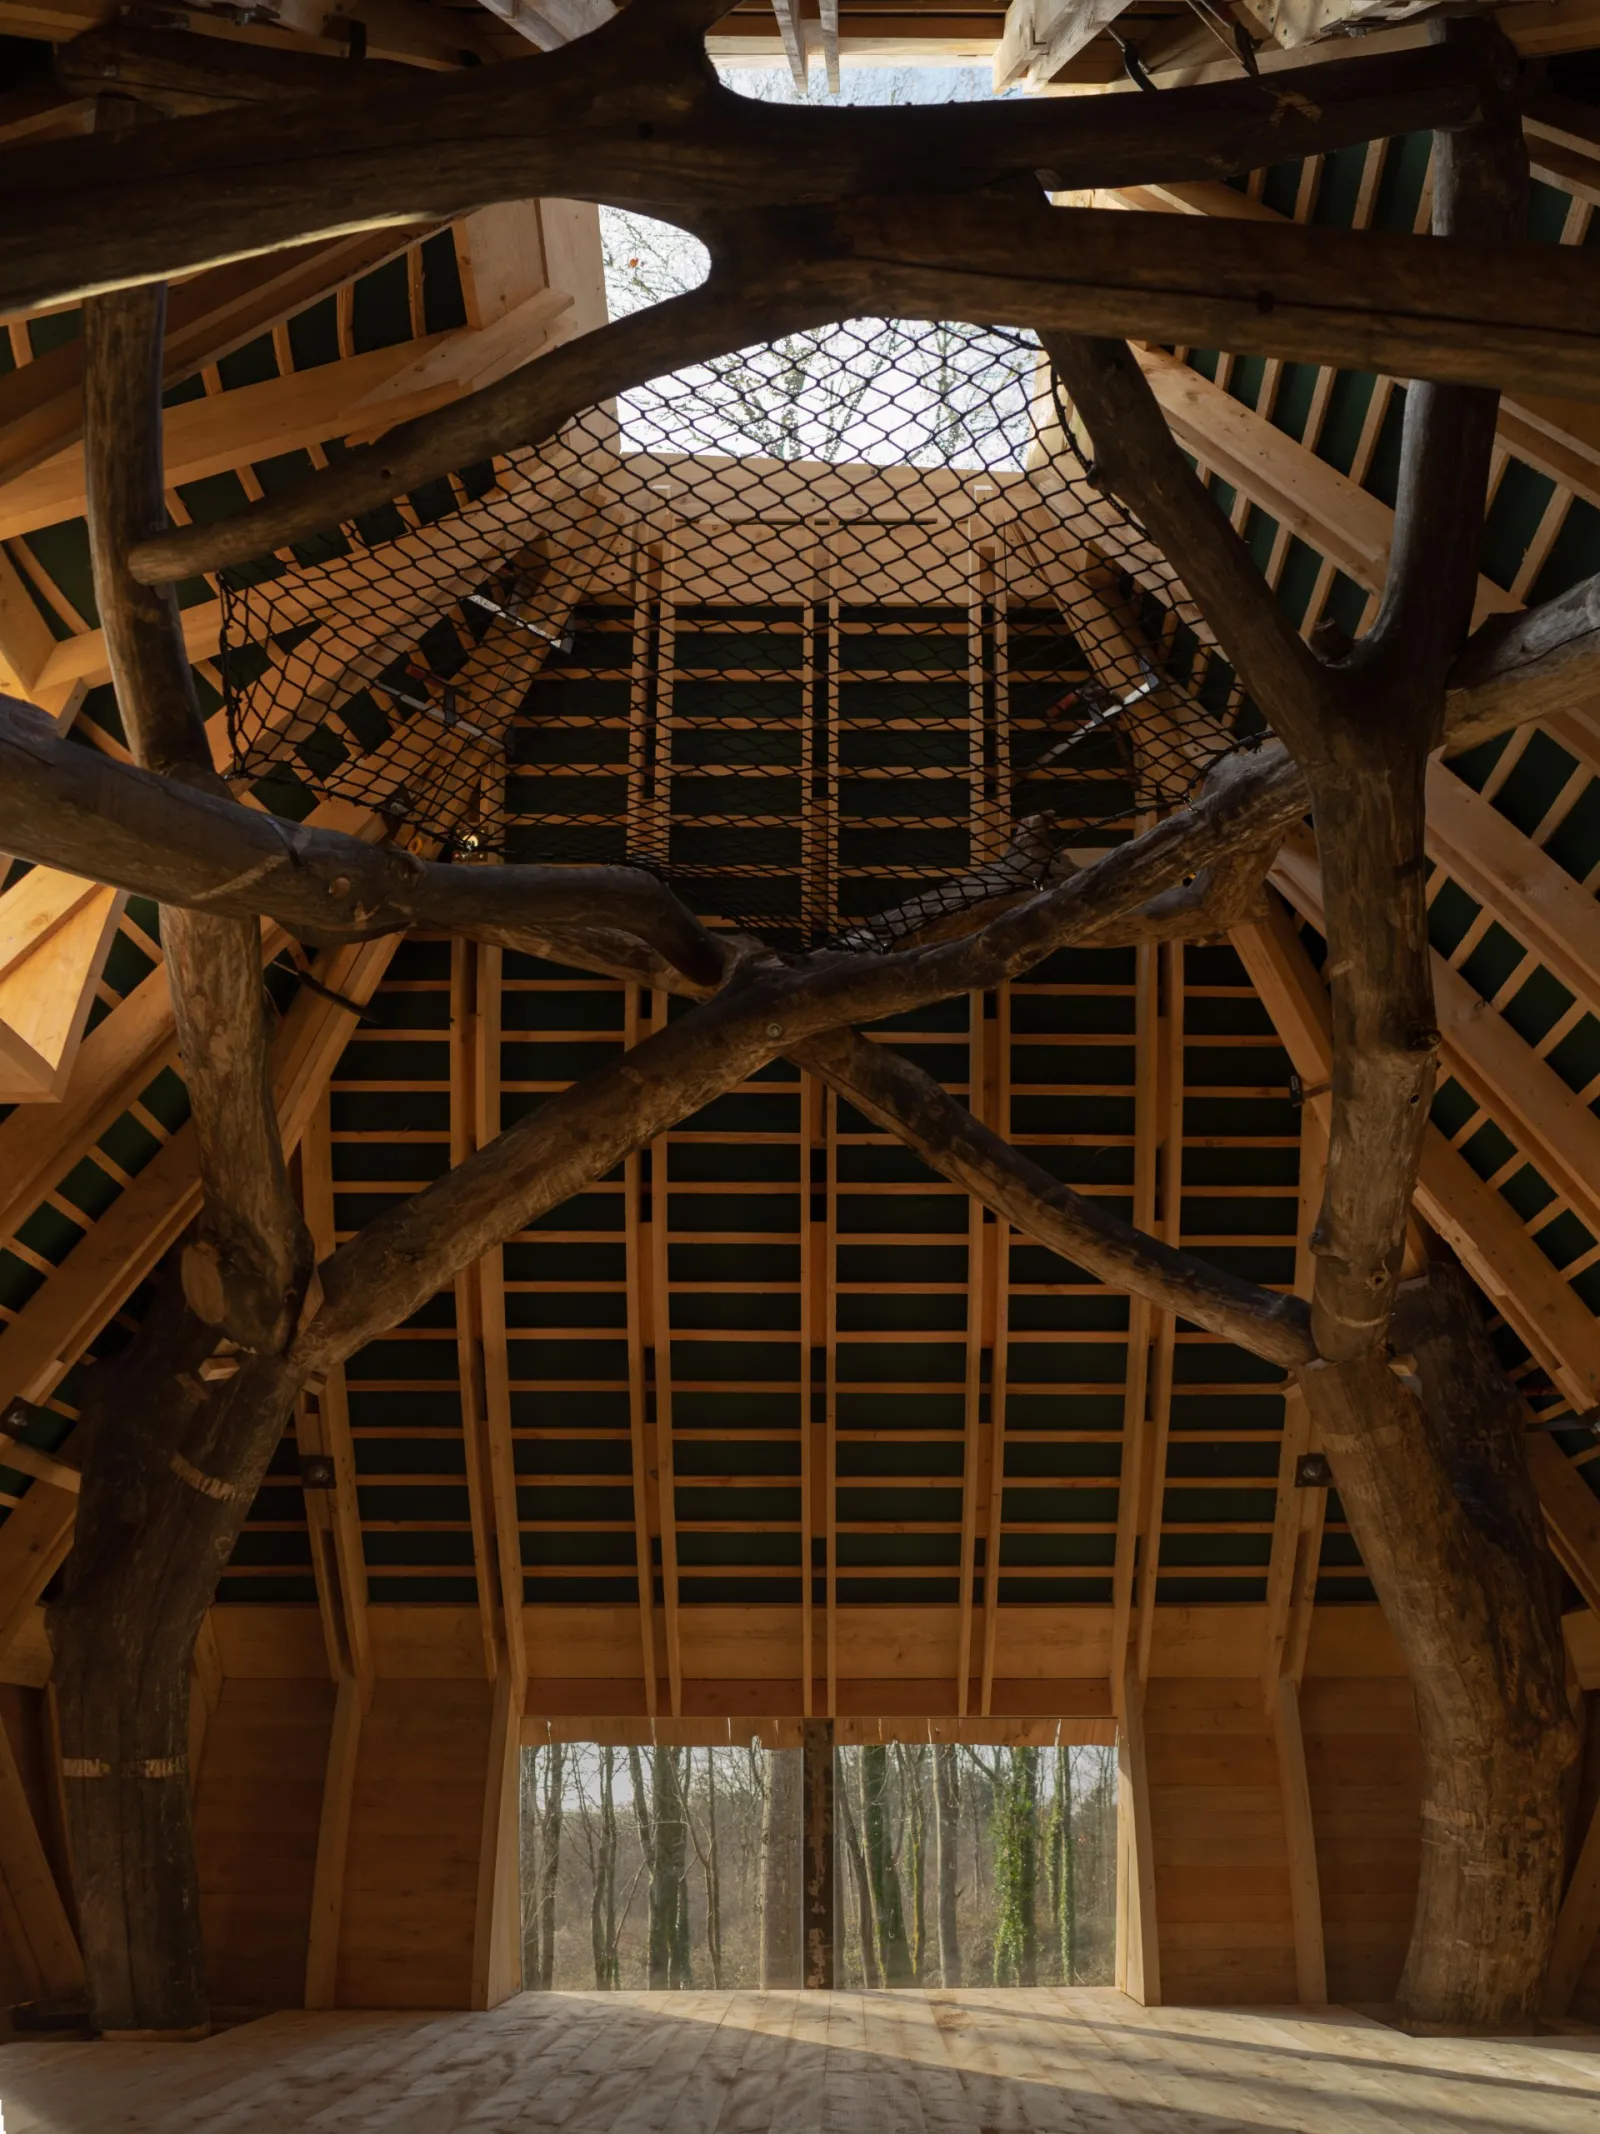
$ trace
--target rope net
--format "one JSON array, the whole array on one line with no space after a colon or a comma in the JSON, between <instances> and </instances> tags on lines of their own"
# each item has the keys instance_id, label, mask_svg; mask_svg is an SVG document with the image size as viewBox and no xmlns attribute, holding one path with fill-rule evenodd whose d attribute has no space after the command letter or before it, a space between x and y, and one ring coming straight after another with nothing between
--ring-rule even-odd
<instances>
[{"instance_id":1,"label":"rope net","mask_svg":"<svg viewBox=\"0 0 1600 2134\"><path fill-rule=\"evenodd\" d=\"M970 327L860 320L735 353L585 412L549 444L467 472L322 545L227 575L223 587L223 677L234 774L288 813L327 799L357 804L462 862L631 863L659 873L702 916L761 931L778 946L889 944L989 896L1032 888L1189 796L1208 766L1240 743L1239 694L1187 592L1135 521L1093 483L1031 337Z\"/></svg>"}]
</instances>

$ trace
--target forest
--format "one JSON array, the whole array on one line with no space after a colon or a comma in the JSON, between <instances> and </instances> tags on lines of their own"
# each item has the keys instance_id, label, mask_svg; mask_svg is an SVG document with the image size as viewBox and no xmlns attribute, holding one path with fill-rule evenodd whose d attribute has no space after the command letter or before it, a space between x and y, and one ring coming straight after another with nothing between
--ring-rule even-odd
<instances>
[{"instance_id":1,"label":"forest","mask_svg":"<svg viewBox=\"0 0 1600 2134\"><path fill-rule=\"evenodd\" d=\"M801 1757L799 1749L614 1747L561 1743L524 1751L520 1776L523 1984L548 1990L798 1987L801 1981ZM836 1752L836 1910L840 1985L858 1987L1111 1983L1116 1914L1116 1772L1114 1751L1093 1746L993 1747L893 1743L841 1748Z\"/></svg>"}]
</instances>

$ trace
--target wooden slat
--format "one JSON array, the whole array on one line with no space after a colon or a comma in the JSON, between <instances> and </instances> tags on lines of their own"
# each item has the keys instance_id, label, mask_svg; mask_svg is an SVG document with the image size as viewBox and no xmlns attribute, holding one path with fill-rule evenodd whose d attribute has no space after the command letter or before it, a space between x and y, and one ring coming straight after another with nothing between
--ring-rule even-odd
<instances>
[{"instance_id":1,"label":"wooden slat","mask_svg":"<svg viewBox=\"0 0 1600 2134\"><path fill-rule=\"evenodd\" d=\"M325 1772L317 1838L305 1975L305 2005L310 2010L336 2007L338 1961L351 1815L363 1717L371 1695L371 1687L346 1674L338 1682Z\"/></svg>"}]
</instances>

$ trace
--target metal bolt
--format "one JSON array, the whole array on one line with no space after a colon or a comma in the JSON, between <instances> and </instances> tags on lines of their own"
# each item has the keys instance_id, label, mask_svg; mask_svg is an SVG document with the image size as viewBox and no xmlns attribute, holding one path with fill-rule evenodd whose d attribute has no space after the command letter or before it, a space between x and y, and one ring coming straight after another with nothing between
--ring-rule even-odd
<instances>
[{"instance_id":1,"label":"metal bolt","mask_svg":"<svg viewBox=\"0 0 1600 2134\"><path fill-rule=\"evenodd\" d=\"M773 1022L766 1025L766 1033L769 1038L776 1039L782 1036L782 1027L779 1023Z\"/></svg>"},{"instance_id":2,"label":"metal bolt","mask_svg":"<svg viewBox=\"0 0 1600 2134\"><path fill-rule=\"evenodd\" d=\"M331 897L338 898L345 896L349 893L351 886L350 878L342 874L331 879L328 884L328 892Z\"/></svg>"}]
</instances>

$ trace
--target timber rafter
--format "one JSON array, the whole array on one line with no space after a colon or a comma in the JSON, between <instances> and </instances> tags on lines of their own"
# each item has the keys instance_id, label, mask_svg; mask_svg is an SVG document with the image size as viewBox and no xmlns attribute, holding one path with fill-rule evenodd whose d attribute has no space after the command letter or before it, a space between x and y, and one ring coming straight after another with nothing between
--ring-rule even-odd
<instances>
[{"instance_id":1,"label":"timber rafter","mask_svg":"<svg viewBox=\"0 0 1600 2134\"><path fill-rule=\"evenodd\" d=\"M1588 264L1559 260L1530 300L1508 237L1517 183L1503 54L1468 33L1407 103L1468 151L1442 150L1441 237L1339 248L1295 229L1255 246L1185 233L1129 270L1116 220L1042 205L1037 173L1061 180L1065 154L1025 171L977 126L942 157L943 186L904 127L892 196L875 168L836 156L854 191L817 194L815 135L772 195L746 184L730 213L728 167L699 172L704 198L665 202L713 240L708 288L540 364L498 400L468 400L222 529L160 534L159 283L175 253L91 307L86 372L91 519L107 654L142 773L80 752L8 713L0 743L19 774L0 842L56 865L79 865L162 900L205 1188L205 1220L121 1375L107 1371L91 1393L80 1542L54 1613L80 1848L104 1879L85 1924L91 1974L103 2012L172 2027L193 2015L199 1989L183 1879L130 1926L125 1903L155 1854L183 1851L183 1813L141 1805L137 1780L177 1777L181 1668L204 1600L293 1402L500 1244L653 1143L664 1225L666 1133L786 1053L1026 1235L1301 1377L1415 1670L1446 1670L1463 1688L1423 1705L1433 1807L1470 1834L1438 1843L1424 1887L1434 1953L1414 1951L1406 1999L1424 2021L1515 2021L1538 1992L1525 1955L1503 1956L1509 1918L1548 1927L1560 1831L1549 1807L1570 1753L1548 1581L1510 1397L1485 1404L1480 1462L1516 1500L1509 1541L1474 1516L1428 1417L1455 1398L1446 1370L1424 1374L1422 1405L1400 1388L1382 1348L1433 1072L1420 877L1422 767L1463 698L1562 659L1593 618L1496 637L1453 699L1450 670L1467 620L1497 381L1535 376L1589 390ZM957 937L786 961L747 941L715 942L658 886L625 870L445 870L249 816L215 793L166 581L325 525L462 460L546 435L581 405L762 328L823 320L868 304L1037 325L1101 446L1102 473L1134 499L1283 739L1223 769L1196 802L1093 866L978 910ZM1334 1150L1313 1307L1212 1270L1164 1239L1119 1224L1017 1153L916 1068L850 1034L858 1024L1008 981L1063 944L1184 939L1248 919L1263 870L1310 798L1322 831L1335 990ZM689 1004L616 1061L544 1103L308 1267L265 1094L254 919L268 913L310 940L352 940L422 922L688 995ZM1192 480L1126 350L1077 337L1139 330L1400 367L1446 381L1412 401L1389 597L1366 644L1302 646ZM614 153L604 197L661 207L659 168L695 178L697 125L716 148L719 97L705 87L700 10L639 0L611 44L659 64L647 90L621 79L600 117L579 92L580 53L562 78L579 122L562 190L581 190L584 126ZM1520 1699L1492 1805L1515 1824L1510 1851L1483 1840L1484 1803L1446 1770L1451 1728L1488 1741L1511 1673ZM380 82L339 107L358 143L372 110L387 124L422 91ZM137 137L169 175L196 140L200 117ZM92 180L115 172L130 137L110 136L79 161ZM1463 1860L1496 1890L1461 1930ZM351 189L358 228L395 173L380 143L370 195ZM266 220L246 251L320 233ZM306 109L291 99L263 116L289 141ZM1473 93L1446 111L1425 98L1461 75ZM163 1688L134 1710L128 1680L148 1671ZM1526 1602L1485 1617L1499 1576ZM133 1395L133 1426L116 1428L118 1387ZM1427 1509L1421 1541L1404 1528L1404 1505ZM248 158L254 120L225 115ZM1111 129L1145 125L1131 99ZM1473 1671L1497 1635L1503 1664ZM88 1661L92 1626L116 1628Z\"/></svg>"}]
</instances>

